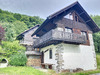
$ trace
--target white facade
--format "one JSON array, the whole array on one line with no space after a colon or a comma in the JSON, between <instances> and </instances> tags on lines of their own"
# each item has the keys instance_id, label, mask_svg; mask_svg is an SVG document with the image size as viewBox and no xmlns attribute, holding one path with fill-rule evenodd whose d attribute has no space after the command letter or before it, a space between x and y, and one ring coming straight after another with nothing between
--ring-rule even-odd
<instances>
[{"instance_id":1,"label":"white facade","mask_svg":"<svg viewBox=\"0 0 100 75\"><path fill-rule=\"evenodd\" d=\"M63 64L63 69L72 69L81 68L85 70L93 70L97 68L96 57L94 46L92 34L90 32L89 35L90 46L86 45L79 45L69 44L61 43L63 47L63 51L62 56L64 61ZM53 64L54 64L53 67L53 69L56 69L57 64L56 55L55 56L56 52L57 49L55 48L59 45L51 45L46 47L45 47L41 49L41 53L42 51L46 51L46 50L51 48L53 53L52 54L52 59L49 58L49 51L45 52L44 55L44 63Z\"/></svg>"}]
</instances>

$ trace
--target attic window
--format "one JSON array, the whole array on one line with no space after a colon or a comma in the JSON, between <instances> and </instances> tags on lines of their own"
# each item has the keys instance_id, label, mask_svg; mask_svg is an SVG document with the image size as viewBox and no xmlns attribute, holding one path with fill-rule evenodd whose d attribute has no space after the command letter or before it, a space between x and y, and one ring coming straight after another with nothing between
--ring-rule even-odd
<instances>
[{"instance_id":1,"label":"attic window","mask_svg":"<svg viewBox=\"0 0 100 75\"><path fill-rule=\"evenodd\" d=\"M70 13L65 16L63 17L71 20L73 20L73 16L72 13Z\"/></svg>"}]
</instances>

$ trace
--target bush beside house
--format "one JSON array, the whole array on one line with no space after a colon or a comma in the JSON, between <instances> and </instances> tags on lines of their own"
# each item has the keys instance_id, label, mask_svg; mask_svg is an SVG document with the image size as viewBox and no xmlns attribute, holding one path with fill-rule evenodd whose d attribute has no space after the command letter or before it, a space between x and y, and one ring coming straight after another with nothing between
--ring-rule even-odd
<instances>
[{"instance_id":1,"label":"bush beside house","mask_svg":"<svg viewBox=\"0 0 100 75\"><path fill-rule=\"evenodd\" d=\"M13 66L25 66L27 61L27 58L25 54L23 53L24 54L20 53L22 54L17 54L13 55L10 57L10 61L9 64Z\"/></svg>"},{"instance_id":2,"label":"bush beside house","mask_svg":"<svg viewBox=\"0 0 100 75\"><path fill-rule=\"evenodd\" d=\"M9 59L7 60L11 62L8 64L15 66L24 66L26 63L27 59L25 55L25 47L20 45L19 42L20 41L12 41L14 42L6 41L2 41L2 45L0 47L0 52L2 52L2 55L0 56L1 60L4 58Z\"/></svg>"}]
</instances>

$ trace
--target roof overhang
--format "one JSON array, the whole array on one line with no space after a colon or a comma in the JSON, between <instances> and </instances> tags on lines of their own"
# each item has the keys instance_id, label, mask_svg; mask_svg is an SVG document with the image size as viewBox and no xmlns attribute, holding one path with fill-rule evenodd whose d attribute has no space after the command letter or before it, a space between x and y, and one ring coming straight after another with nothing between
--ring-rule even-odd
<instances>
[{"instance_id":1,"label":"roof overhang","mask_svg":"<svg viewBox=\"0 0 100 75\"><path fill-rule=\"evenodd\" d=\"M37 28L35 27L39 27L41 25L37 25L33 27L32 27L29 29L25 31L18 35L16 39L19 40L23 38L24 37L24 33L25 34L31 30Z\"/></svg>"},{"instance_id":2,"label":"roof overhang","mask_svg":"<svg viewBox=\"0 0 100 75\"><path fill-rule=\"evenodd\" d=\"M68 6L53 14L48 17L47 18L42 24L32 35L33 37L33 35L37 35L37 33L39 33L42 28L43 30L43 27L47 25L47 23L54 19L60 17L58 16L63 15L64 12L66 12L66 13L70 11L70 8L72 11L72 9L77 12L79 16L83 19L86 24L86 25L90 27L93 33L95 33L99 31L100 31L99 27L95 24L95 23L87 13L79 3L80 2L76 2Z\"/></svg>"}]
</instances>

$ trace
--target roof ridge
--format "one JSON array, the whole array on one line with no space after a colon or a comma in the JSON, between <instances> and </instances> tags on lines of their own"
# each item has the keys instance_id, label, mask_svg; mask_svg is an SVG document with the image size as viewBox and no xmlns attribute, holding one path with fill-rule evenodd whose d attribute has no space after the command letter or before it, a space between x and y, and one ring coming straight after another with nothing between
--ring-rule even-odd
<instances>
[{"instance_id":1,"label":"roof ridge","mask_svg":"<svg viewBox=\"0 0 100 75\"><path fill-rule=\"evenodd\" d=\"M79 5L79 2L77 1L65 7L54 13L48 16L47 18L50 19L56 14L62 13L62 12L71 7L77 4L78 3Z\"/></svg>"}]
</instances>

